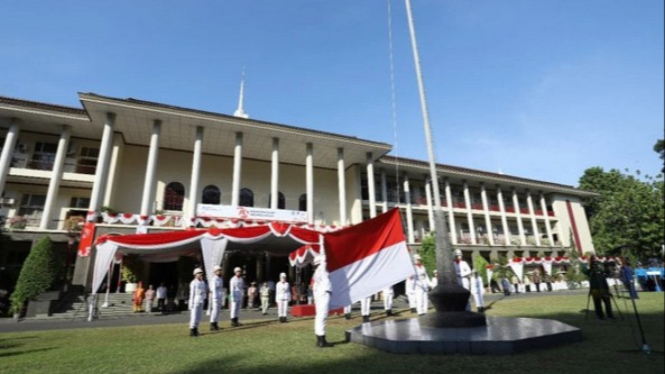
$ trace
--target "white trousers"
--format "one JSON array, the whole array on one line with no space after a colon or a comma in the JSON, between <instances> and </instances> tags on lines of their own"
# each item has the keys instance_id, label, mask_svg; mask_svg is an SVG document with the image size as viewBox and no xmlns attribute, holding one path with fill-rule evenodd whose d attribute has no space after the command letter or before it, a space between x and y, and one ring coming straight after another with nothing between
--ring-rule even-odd
<instances>
[{"instance_id":1,"label":"white trousers","mask_svg":"<svg viewBox=\"0 0 665 374\"><path fill-rule=\"evenodd\" d=\"M384 309L386 310L390 310L392 309L393 301L393 294L386 293L383 295L384 299Z\"/></svg>"},{"instance_id":2,"label":"white trousers","mask_svg":"<svg viewBox=\"0 0 665 374\"><path fill-rule=\"evenodd\" d=\"M409 308L412 309L416 308L416 299L415 292L407 292L407 297L409 305Z\"/></svg>"},{"instance_id":3,"label":"white trousers","mask_svg":"<svg viewBox=\"0 0 665 374\"><path fill-rule=\"evenodd\" d=\"M476 308L483 307L484 307L484 303L482 294L474 293L472 294Z\"/></svg>"},{"instance_id":4,"label":"white trousers","mask_svg":"<svg viewBox=\"0 0 665 374\"><path fill-rule=\"evenodd\" d=\"M213 298L211 302L211 306L210 321L212 323L217 323L219 320L220 311L221 307L221 299L215 299Z\"/></svg>"},{"instance_id":5,"label":"white trousers","mask_svg":"<svg viewBox=\"0 0 665 374\"><path fill-rule=\"evenodd\" d=\"M415 296L415 300L417 312L419 315L427 313L428 307L428 295L426 291L425 291L421 288L417 288L416 291Z\"/></svg>"},{"instance_id":6,"label":"white trousers","mask_svg":"<svg viewBox=\"0 0 665 374\"><path fill-rule=\"evenodd\" d=\"M369 316L370 314L371 301L371 297L366 297L368 298L361 299L361 315L364 316Z\"/></svg>"},{"instance_id":7,"label":"white trousers","mask_svg":"<svg viewBox=\"0 0 665 374\"><path fill-rule=\"evenodd\" d=\"M191 308L190 313L190 329L197 328L201 320L203 309L203 304L201 303L194 303Z\"/></svg>"},{"instance_id":8,"label":"white trousers","mask_svg":"<svg viewBox=\"0 0 665 374\"><path fill-rule=\"evenodd\" d=\"M288 300L277 300L278 312L278 317L287 317L288 307Z\"/></svg>"},{"instance_id":9,"label":"white trousers","mask_svg":"<svg viewBox=\"0 0 665 374\"><path fill-rule=\"evenodd\" d=\"M148 313L152 312L152 300L146 300L146 310Z\"/></svg>"},{"instance_id":10,"label":"white trousers","mask_svg":"<svg viewBox=\"0 0 665 374\"><path fill-rule=\"evenodd\" d=\"M352 303L351 305L345 306L344 309L344 314L351 314L352 310ZM317 302L318 304L318 301Z\"/></svg>"},{"instance_id":11,"label":"white trousers","mask_svg":"<svg viewBox=\"0 0 665 374\"><path fill-rule=\"evenodd\" d=\"M316 336L325 336L326 332L325 328L326 326L326 320L328 315L329 309L329 305L330 293L324 292L324 293L315 295L315 308L316 312L315 317L315 325L314 327Z\"/></svg>"},{"instance_id":12,"label":"white trousers","mask_svg":"<svg viewBox=\"0 0 665 374\"><path fill-rule=\"evenodd\" d=\"M238 318L239 316L240 307L242 304L242 297L234 297L233 302L231 302L230 311L230 317L231 319Z\"/></svg>"}]
</instances>

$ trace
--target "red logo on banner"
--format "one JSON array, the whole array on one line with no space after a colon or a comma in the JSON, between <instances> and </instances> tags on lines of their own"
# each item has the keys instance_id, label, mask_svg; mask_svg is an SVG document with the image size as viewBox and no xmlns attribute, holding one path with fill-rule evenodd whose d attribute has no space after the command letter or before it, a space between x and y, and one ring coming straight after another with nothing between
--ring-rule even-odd
<instances>
[{"instance_id":1,"label":"red logo on banner","mask_svg":"<svg viewBox=\"0 0 665 374\"><path fill-rule=\"evenodd\" d=\"M242 219L246 219L248 218L250 214L248 210L244 208L239 208L238 210L238 214Z\"/></svg>"},{"instance_id":2,"label":"red logo on banner","mask_svg":"<svg viewBox=\"0 0 665 374\"><path fill-rule=\"evenodd\" d=\"M81 239L79 243L78 256L85 257L89 256L92 248L95 230L95 222L86 222L83 226L81 233Z\"/></svg>"}]
</instances>

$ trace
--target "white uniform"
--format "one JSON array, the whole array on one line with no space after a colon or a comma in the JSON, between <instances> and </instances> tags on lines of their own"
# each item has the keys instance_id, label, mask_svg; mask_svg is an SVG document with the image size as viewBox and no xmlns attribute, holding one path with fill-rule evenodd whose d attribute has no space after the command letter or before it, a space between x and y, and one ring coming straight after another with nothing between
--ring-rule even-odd
<instances>
[{"instance_id":1,"label":"white uniform","mask_svg":"<svg viewBox=\"0 0 665 374\"><path fill-rule=\"evenodd\" d=\"M425 268L422 264L415 266L416 270L416 276L414 284L416 304L417 313L421 315L426 313L428 309L428 295L429 285L430 281Z\"/></svg>"},{"instance_id":2,"label":"white uniform","mask_svg":"<svg viewBox=\"0 0 665 374\"><path fill-rule=\"evenodd\" d=\"M438 286L438 278L435 273L435 275L430 279L430 289L433 289Z\"/></svg>"},{"instance_id":3,"label":"white uniform","mask_svg":"<svg viewBox=\"0 0 665 374\"><path fill-rule=\"evenodd\" d=\"M210 323L216 323L219 321L219 317L221 306L223 302L223 281L221 277L216 275L211 283L211 306Z\"/></svg>"},{"instance_id":4,"label":"white uniform","mask_svg":"<svg viewBox=\"0 0 665 374\"><path fill-rule=\"evenodd\" d=\"M484 287L482 279L478 274L473 274L470 279L470 292L474 299L475 304L477 309L484 308L483 293L484 295Z\"/></svg>"},{"instance_id":5,"label":"white uniform","mask_svg":"<svg viewBox=\"0 0 665 374\"><path fill-rule=\"evenodd\" d=\"M370 316L371 298L371 296L361 299L361 316Z\"/></svg>"},{"instance_id":6,"label":"white uniform","mask_svg":"<svg viewBox=\"0 0 665 374\"><path fill-rule=\"evenodd\" d=\"M406 293L408 301L409 307L411 309L416 309L415 287L415 281L412 275L411 277L407 278L406 283Z\"/></svg>"},{"instance_id":7,"label":"white uniform","mask_svg":"<svg viewBox=\"0 0 665 374\"><path fill-rule=\"evenodd\" d=\"M321 263L317 268L313 276L314 278L314 293L316 314L315 317L315 334L318 336L325 336L326 319L329 311L329 303L332 287L327 270L326 269L325 263Z\"/></svg>"},{"instance_id":8,"label":"white uniform","mask_svg":"<svg viewBox=\"0 0 665 374\"><path fill-rule=\"evenodd\" d=\"M458 284L462 286L469 291L470 288L469 279L470 273L471 275L471 270L467 262L462 260L459 261L455 260L454 263L454 267L457 278ZM466 310L470 312L470 301L467 304Z\"/></svg>"},{"instance_id":9,"label":"white uniform","mask_svg":"<svg viewBox=\"0 0 665 374\"><path fill-rule=\"evenodd\" d=\"M387 311L392 309L394 293L393 287L392 286L386 288L382 290L384 305L384 309Z\"/></svg>"},{"instance_id":10,"label":"white uniform","mask_svg":"<svg viewBox=\"0 0 665 374\"><path fill-rule=\"evenodd\" d=\"M194 279L190 284L190 295L189 299L190 319L190 329L194 329L198 327L201 319L203 308L203 304L206 298L208 291L208 286L204 280L200 280Z\"/></svg>"},{"instance_id":11,"label":"white uniform","mask_svg":"<svg viewBox=\"0 0 665 374\"><path fill-rule=\"evenodd\" d=\"M230 279L229 291L231 296L230 317L231 319L238 318L240 309L242 302L243 293L245 286L244 281L242 277L235 276Z\"/></svg>"},{"instance_id":12,"label":"white uniform","mask_svg":"<svg viewBox=\"0 0 665 374\"><path fill-rule=\"evenodd\" d=\"M278 317L286 317L288 309L288 303L291 297L290 290L290 286L288 282L284 281L281 281L276 284L276 300L278 308Z\"/></svg>"}]
</instances>

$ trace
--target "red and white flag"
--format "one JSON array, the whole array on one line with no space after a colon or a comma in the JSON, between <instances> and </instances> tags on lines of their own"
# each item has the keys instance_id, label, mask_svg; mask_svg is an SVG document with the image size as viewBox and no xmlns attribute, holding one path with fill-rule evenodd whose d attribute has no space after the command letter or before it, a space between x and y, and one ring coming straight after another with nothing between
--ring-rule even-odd
<instances>
[{"instance_id":1,"label":"red and white flag","mask_svg":"<svg viewBox=\"0 0 665 374\"><path fill-rule=\"evenodd\" d=\"M332 287L329 309L335 309L349 305L406 279L415 272L404 234L400 216L398 209L393 209L383 214L354 226L334 232L324 234L324 245L326 256L326 261Z\"/></svg>"}]
</instances>

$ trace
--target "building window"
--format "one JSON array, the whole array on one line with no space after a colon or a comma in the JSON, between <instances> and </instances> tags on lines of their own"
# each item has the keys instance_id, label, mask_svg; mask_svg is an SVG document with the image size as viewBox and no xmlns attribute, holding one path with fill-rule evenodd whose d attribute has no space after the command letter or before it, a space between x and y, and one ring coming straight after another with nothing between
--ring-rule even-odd
<instances>
[{"instance_id":1,"label":"building window","mask_svg":"<svg viewBox=\"0 0 665 374\"><path fill-rule=\"evenodd\" d=\"M57 150L57 143L45 143L37 142L32 158L31 169L40 170L52 170Z\"/></svg>"},{"instance_id":2,"label":"building window","mask_svg":"<svg viewBox=\"0 0 665 374\"><path fill-rule=\"evenodd\" d=\"M24 194L22 197L20 206L18 212L18 216L23 216L28 219L28 225L30 226L37 225L41 219L46 199L46 195L36 194Z\"/></svg>"},{"instance_id":3,"label":"building window","mask_svg":"<svg viewBox=\"0 0 665 374\"><path fill-rule=\"evenodd\" d=\"M276 209L285 209L285 196L282 192L278 192L278 208ZM272 196L269 196L269 200L268 205L269 209L272 205L271 202Z\"/></svg>"},{"instance_id":4,"label":"building window","mask_svg":"<svg viewBox=\"0 0 665 374\"><path fill-rule=\"evenodd\" d=\"M247 188L242 188L240 191L240 198L239 205L242 206L249 207L253 207L254 205L254 196L253 191Z\"/></svg>"},{"instance_id":5,"label":"building window","mask_svg":"<svg viewBox=\"0 0 665 374\"><path fill-rule=\"evenodd\" d=\"M301 194L299 198L299 206L298 210L301 211L307 211L307 194Z\"/></svg>"},{"instance_id":6,"label":"building window","mask_svg":"<svg viewBox=\"0 0 665 374\"><path fill-rule=\"evenodd\" d=\"M183 207L183 203L185 194L185 190L184 185L178 182L172 182L167 185L164 193L163 206L163 210L176 211L182 211Z\"/></svg>"},{"instance_id":7,"label":"building window","mask_svg":"<svg viewBox=\"0 0 665 374\"><path fill-rule=\"evenodd\" d=\"M83 208L87 209L90 205L90 198L77 197L73 197L70 202L70 203L69 207L74 208Z\"/></svg>"},{"instance_id":8,"label":"building window","mask_svg":"<svg viewBox=\"0 0 665 374\"><path fill-rule=\"evenodd\" d=\"M221 192L219 188L213 185L208 185L203 189L202 194L202 204L212 204L219 205L221 200Z\"/></svg>"}]
</instances>

